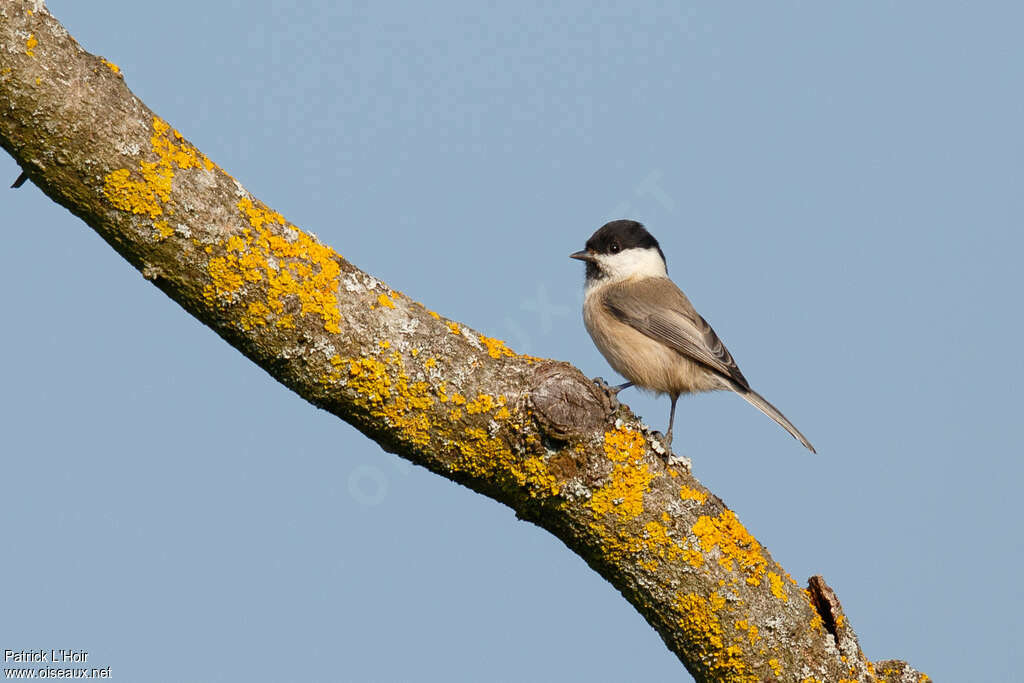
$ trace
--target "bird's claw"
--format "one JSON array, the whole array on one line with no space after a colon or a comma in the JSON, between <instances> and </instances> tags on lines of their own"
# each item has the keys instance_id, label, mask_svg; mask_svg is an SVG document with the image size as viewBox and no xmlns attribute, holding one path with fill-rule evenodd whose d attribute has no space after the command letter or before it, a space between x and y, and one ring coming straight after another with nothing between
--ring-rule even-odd
<instances>
[{"instance_id":1,"label":"bird's claw","mask_svg":"<svg viewBox=\"0 0 1024 683\"><path fill-rule=\"evenodd\" d=\"M601 377L596 377L592 380L598 388L608 399L610 407L610 412L614 412L618 410L620 404L617 399L617 395L621 388L611 386Z\"/></svg>"}]
</instances>

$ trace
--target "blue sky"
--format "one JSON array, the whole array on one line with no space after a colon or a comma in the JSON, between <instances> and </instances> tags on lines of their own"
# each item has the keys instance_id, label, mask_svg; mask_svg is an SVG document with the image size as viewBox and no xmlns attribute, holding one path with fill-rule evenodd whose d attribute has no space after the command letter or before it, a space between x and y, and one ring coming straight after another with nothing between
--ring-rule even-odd
<instances>
[{"instance_id":1,"label":"blue sky","mask_svg":"<svg viewBox=\"0 0 1024 683\"><path fill-rule=\"evenodd\" d=\"M728 345L747 378L814 442L816 457L735 395L704 395L680 402L674 445L796 579L821 573L836 590L870 659L904 658L938 680L1019 680L1022 452L1019 259L1024 198L1024 51L1019 36L1024 10L1012 3L801 3L678 6L668 3L434 4L179 2L173 11L149 3L49 1L48 6L85 48L118 64L136 94L260 198L391 286L526 353L571 361L589 374L616 379L587 337L579 316L583 267L567 258L605 219L641 219L661 242L672 275ZM677 680L686 673L631 606L555 539L496 503L387 454L345 424L296 398L147 283L89 229L30 185L3 193L5 321L0 352L8 361L0 404L4 607L0 648L78 648L125 681ZM621 398L656 428L665 429L669 401L627 392ZM0 177L15 180L18 167L3 156Z\"/></svg>"}]
</instances>

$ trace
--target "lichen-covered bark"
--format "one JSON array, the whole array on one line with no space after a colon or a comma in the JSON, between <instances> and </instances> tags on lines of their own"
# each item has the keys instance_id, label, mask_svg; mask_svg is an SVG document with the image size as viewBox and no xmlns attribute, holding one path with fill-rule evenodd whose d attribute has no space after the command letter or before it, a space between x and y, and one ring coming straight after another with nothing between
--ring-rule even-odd
<instances>
[{"instance_id":1,"label":"lichen-covered bark","mask_svg":"<svg viewBox=\"0 0 1024 683\"><path fill-rule=\"evenodd\" d=\"M822 580L802 589L718 498L696 481L683 462L666 462L639 421L570 365L516 354L501 342L441 316L355 267L346 259L263 204L130 93L116 64L84 52L38 1L6 0L0 5L0 92L5 107L0 123L0 142L41 190L81 218L167 295L299 395L349 422L385 448L509 505L521 516L551 531L616 587L639 610L698 681L826 681L917 680L925 678L899 661L875 667L864 657L835 597Z\"/></svg>"}]
</instances>

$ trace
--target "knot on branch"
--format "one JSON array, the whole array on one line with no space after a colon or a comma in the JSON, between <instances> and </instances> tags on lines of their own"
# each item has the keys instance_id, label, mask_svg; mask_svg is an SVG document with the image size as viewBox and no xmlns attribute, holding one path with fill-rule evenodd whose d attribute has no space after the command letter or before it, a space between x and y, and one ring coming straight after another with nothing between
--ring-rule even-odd
<instances>
[{"instance_id":1,"label":"knot on branch","mask_svg":"<svg viewBox=\"0 0 1024 683\"><path fill-rule=\"evenodd\" d=\"M575 435L581 435L595 430L602 426L614 408L609 396L577 369L568 364L556 362L545 362L536 367L529 382L530 389L527 395L528 406L541 431L548 437L563 441Z\"/></svg>"}]
</instances>

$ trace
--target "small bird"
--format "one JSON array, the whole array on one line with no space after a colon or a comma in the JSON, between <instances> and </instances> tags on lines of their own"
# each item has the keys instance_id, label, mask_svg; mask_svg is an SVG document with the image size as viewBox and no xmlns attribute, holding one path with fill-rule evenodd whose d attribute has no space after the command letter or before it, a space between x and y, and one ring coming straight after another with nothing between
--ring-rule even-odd
<instances>
[{"instance_id":1,"label":"small bird","mask_svg":"<svg viewBox=\"0 0 1024 683\"><path fill-rule=\"evenodd\" d=\"M671 400L670 419L665 441L670 449L676 404L680 394L731 389L778 423L813 453L813 446L782 413L751 388L727 349L712 328L696 311L684 293L669 279L664 255L657 241L640 222L618 219L602 226L587 240L585 249L569 255L586 263L583 313L585 325L596 346L612 367L629 381L609 390L614 393L633 385L659 394L668 394Z\"/></svg>"}]
</instances>

